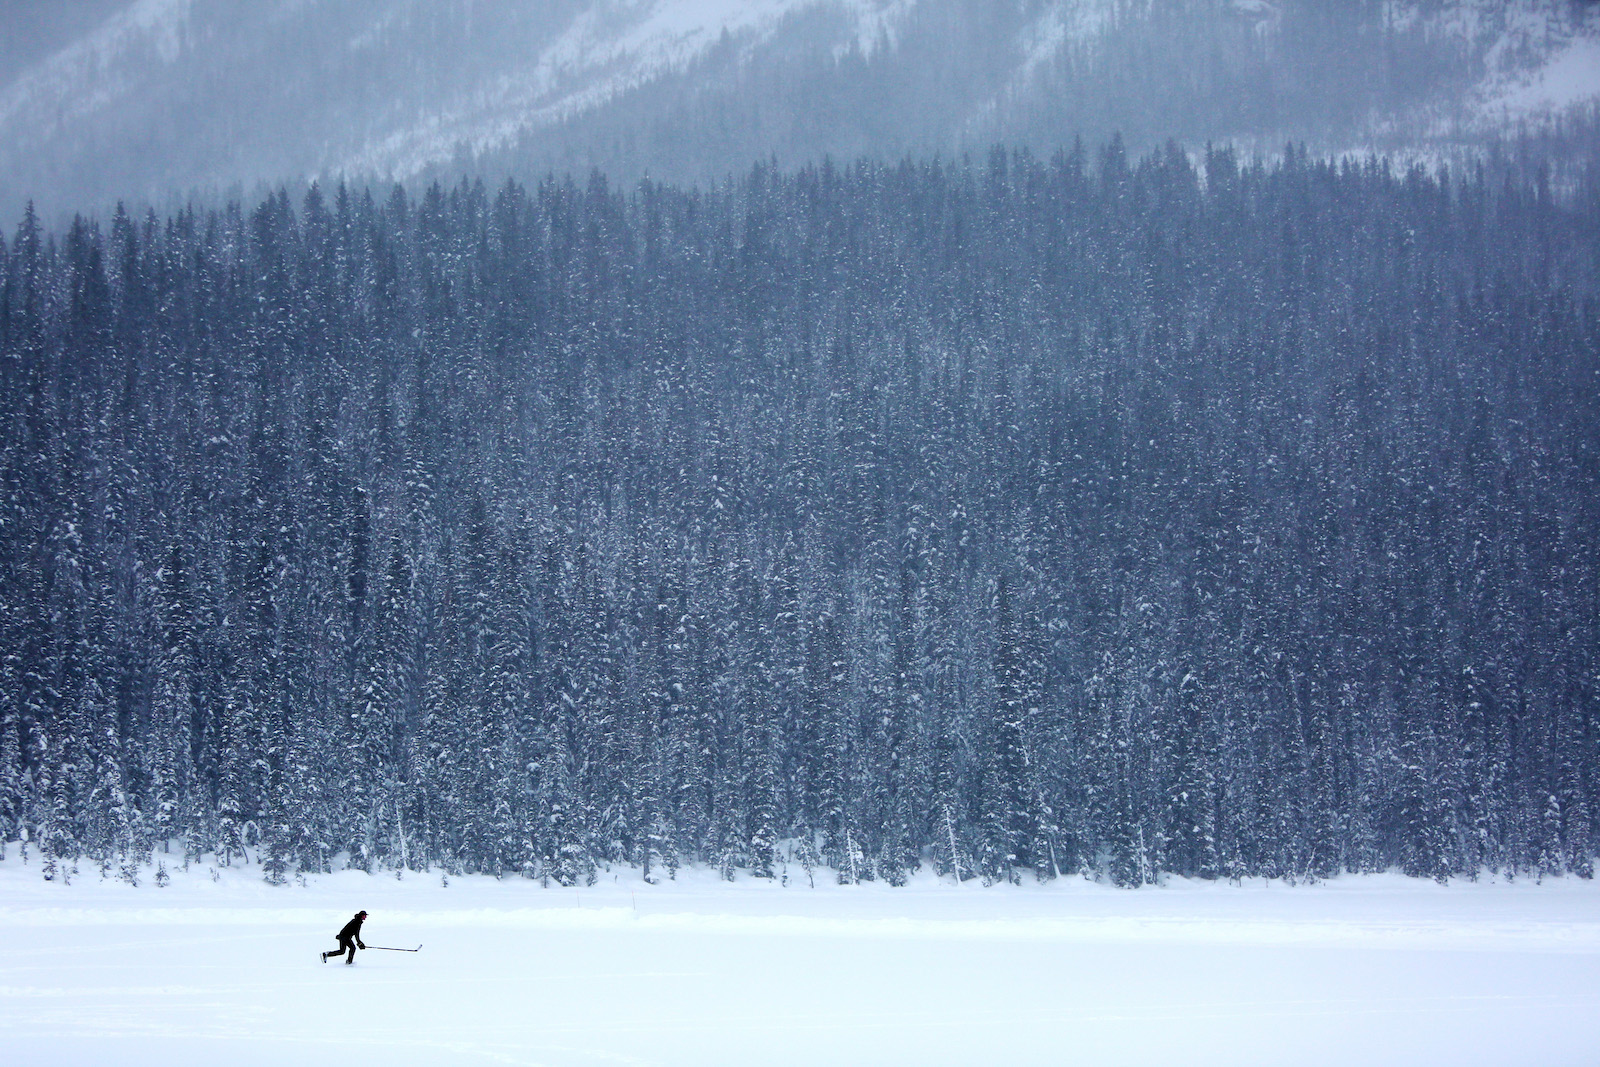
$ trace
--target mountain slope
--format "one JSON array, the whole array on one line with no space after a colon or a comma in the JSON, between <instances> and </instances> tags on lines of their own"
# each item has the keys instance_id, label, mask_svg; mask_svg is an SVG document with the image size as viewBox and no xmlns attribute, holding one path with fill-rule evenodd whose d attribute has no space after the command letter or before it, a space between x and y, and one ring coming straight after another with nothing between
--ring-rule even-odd
<instances>
[{"instance_id":1,"label":"mountain slope","mask_svg":"<svg viewBox=\"0 0 1600 1067\"><path fill-rule=\"evenodd\" d=\"M1099 139L1119 130L1136 146L1173 136L1273 144L1289 136L1336 148L1382 134L1388 147L1447 131L1477 133L1600 97L1600 10L1565 0L1438 0L1372 5L1326 5L1300 0L657 0L277 0L241 5L218 0L137 0L0 88L0 210L13 212L30 196L57 208L248 183L340 174L405 177L471 162L492 171L601 167L619 173L710 179L770 155L791 162L819 156L980 149L996 139L1049 149L1080 133Z\"/></svg>"}]
</instances>

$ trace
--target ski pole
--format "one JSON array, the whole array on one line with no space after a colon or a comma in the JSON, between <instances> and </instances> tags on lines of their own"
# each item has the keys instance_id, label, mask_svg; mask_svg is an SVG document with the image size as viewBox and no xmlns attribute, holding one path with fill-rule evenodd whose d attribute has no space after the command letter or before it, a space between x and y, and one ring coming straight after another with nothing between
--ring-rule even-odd
<instances>
[{"instance_id":1,"label":"ski pole","mask_svg":"<svg viewBox=\"0 0 1600 1067\"><path fill-rule=\"evenodd\" d=\"M420 951L421 945L414 949L402 948L396 948L381 946L365 946L366 948L371 949L389 951L411 952L414 953Z\"/></svg>"}]
</instances>

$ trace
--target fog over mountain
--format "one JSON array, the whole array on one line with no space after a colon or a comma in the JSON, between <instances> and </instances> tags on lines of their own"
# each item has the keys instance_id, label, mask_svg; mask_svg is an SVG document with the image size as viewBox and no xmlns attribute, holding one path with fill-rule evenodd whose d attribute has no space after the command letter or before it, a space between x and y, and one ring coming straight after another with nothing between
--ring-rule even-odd
<instances>
[{"instance_id":1,"label":"fog over mountain","mask_svg":"<svg viewBox=\"0 0 1600 1067\"><path fill-rule=\"evenodd\" d=\"M146 0L59 5L15 0L0 7L6 26L0 61L0 210L13 215L29 197L48 211L329 175L400 178L472 167L489 175L602 168L619 178L714 179L774 156L781 162L976 150L998 141L1050 150L1081 134L1094 141L1119 132L1135 150L1175 137L1198 145L1210 139L1272 149L1293 138L1327 151L1371 147L1389 151L1456 143L1562 114L1600 97L1600 5L1569 0L1405 0L1332 4L1295 0L290 0Z\"/></svg>"},{"instance_id":2,"label":"fog over mountain","mask_svg":"<svg viewBox=\"0 0 1600 1067\"><path fill-rule=\"evenodd\" d=\"M698 864L728 879L910 881L1318 879L1391 869L1426 878L1594 876L1600 827L1600 10L1568 0L1365 2L1236 0L142 0L107 11L7 4L0 142L0 377L0 861L13 842L47 880L166 878L165 864L256 865L272 885L344 870L489 874L578 887L629 867L651 882Z\"/></svg>"}]
</instances>

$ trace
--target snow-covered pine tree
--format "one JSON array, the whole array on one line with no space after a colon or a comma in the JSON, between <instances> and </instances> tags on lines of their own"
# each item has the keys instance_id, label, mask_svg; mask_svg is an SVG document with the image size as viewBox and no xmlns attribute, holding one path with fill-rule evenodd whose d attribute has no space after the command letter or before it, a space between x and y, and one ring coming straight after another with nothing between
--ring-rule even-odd
<instances>
[{"instance_id":1,"label":"snow-covered pine tree","mask_svg":"<svg viewBox=\"0 0 1600 1067\"><path fill-rule=\"evenodd\" d=\"M1027 727L1031 686L1026 664L1028 654L1015 611L1009 576L1002 572L993 580L994 645L992 654L993 700L990 724L984 735L988 748L981 819L983 838L982 868L985 876L996 880L1017 881L1019 869L1033 866L1037 816L1033 808L1034 793L1029 787L1030 772Z\"/></svg>"}]
</instances>

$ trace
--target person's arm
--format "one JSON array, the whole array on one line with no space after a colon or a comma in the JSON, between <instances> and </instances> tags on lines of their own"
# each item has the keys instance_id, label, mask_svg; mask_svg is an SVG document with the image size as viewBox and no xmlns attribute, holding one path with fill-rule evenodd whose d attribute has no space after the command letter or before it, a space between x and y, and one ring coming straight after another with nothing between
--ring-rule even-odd
<instances>
[{"instance_id":1,"label":"person's arm","mask_svg":"<svg viewBox=\"0 0 1600 1067\"><path fill-rule=\"evenodd\" d=\"M360 927L358 926L356 931L355 938L357 944L360 949L364 950L368 947L364 943L361 937Z\"/></svg>"}]
</instances>

